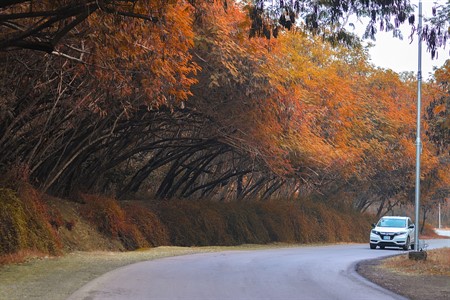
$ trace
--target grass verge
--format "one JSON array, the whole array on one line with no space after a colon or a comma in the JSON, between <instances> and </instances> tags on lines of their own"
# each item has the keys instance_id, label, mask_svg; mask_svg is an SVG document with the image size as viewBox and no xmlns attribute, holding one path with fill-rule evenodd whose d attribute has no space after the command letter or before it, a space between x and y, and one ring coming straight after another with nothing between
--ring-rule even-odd
<instances>
[{"instance_id":1,"label":"grass verge","mask_svg":"<svg viewBox=\"0 0 450 300\"><path fill-rule=\"evenodd\" d=\"M427 259L423 261L416 261L408 259L408 255L402 255L389 258L383 261L381 267L389 270L395 273L403 275L437 275L450 276L450 248L444 248L440 249L436 249L427 251Z\"/></svg>"}]
</instances>

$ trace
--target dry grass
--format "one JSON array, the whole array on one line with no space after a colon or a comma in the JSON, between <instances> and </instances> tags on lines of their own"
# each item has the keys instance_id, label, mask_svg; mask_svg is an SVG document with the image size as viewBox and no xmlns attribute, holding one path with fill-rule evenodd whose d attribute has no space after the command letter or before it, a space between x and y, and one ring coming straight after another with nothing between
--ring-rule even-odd
<instances>
[{"instance_id":1,"label":"dry grass","mask_svg":"<svg viewBox=\"0 0 450 300\"><path fill-rule=\"evenodd\" d=\"M24 250L20 250L14 253L10 254L5 254L0 256L0 267L3 265L11 264L15 264L22 263L26 261L35 260L33 259L47 258L48 254L34 250L31 250L28 249Z\"/></svg>"},{"instance_id":2,"label":"dry grass","mask_svg":"<svg viewBox=\"0 0 450 300\"><path fill-rule=\"evenodd\" d=\"M407 255L396 256L391 258L386 259L380 267L388 269L393 272L405 275L437 275L450 276L450 248L441 248L443 249L438 249L427 251L427 260L421 261L410 260Z\"/></svg>"}]
</instances>

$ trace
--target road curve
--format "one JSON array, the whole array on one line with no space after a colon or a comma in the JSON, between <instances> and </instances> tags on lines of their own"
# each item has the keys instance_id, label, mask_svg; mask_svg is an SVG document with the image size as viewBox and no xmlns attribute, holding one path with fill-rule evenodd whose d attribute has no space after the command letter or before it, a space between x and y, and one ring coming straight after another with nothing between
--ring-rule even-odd
<instances>
[{"instance_id":1,"label":"road curve","mask_svg":"<svg viewBox=\"0 0 450 300\"><path fill-rule=\"evenodd\" d=\"M435 229L436 233L442 236L446 236L450 237L450 230L446 229Z\"/></svg>"},{"instance_id":2,"label":"road curve","mask_svg":"<svg viewBox=\"0 0 450 300\"><path fill-rule=\"evenodd\" d=\"M366 280L355 272L355 265L358 261L383 257L403 253L403 251L395 249L370 250L368 244L353 244L349 245L314 246L248 251L230 251L173 257L133 264L105 274L87 284L68 298L68 300L159 299L205 300L220 299L234 300L241 299L306 299L359 299L405 299ZM427 241L428 249L440 247L450 247L450 239Z\"/></svg>"}]
</instances>

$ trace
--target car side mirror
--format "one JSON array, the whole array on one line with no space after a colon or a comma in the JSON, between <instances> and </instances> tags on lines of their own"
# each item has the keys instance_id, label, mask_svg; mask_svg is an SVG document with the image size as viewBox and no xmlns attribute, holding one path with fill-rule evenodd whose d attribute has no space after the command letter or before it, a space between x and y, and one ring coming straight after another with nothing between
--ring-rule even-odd
<instances>
[{"instance_id":1,"label":"car side mirror","mask_svg":"<svg viewBox=\"0 0 450 300\"><path fill-rule=\"evenodd\" d=\"M410 229L414 229L415 227L414 223L413 225L412 223L411 226L410 224L408 228Z\"/></svg>"},{"instance_id":2,"label":"car side mirror","mask_svg":"<svg viewBox=\"0 0 450 300\"><path fill-rule=\"evenodd\" d=\"M372 222L371 227L374 228L376 227L374 222L373 224Z\"/></svg>"}]
</instances>

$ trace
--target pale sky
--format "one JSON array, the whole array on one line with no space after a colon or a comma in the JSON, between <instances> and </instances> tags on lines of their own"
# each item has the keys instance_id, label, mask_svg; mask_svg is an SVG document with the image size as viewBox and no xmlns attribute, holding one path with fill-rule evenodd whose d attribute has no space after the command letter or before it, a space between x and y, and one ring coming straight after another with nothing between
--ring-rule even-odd
<instances>
[{"instance_id":1,"label":"pale sky","mask_svg":"<svg viewBox=\"0 0 450 300\"><path fill-rule=\"evenodd\" d=\"M392 36L392 32L382 32L378 31L376 37L375 46L369 50L372 63L377 66L388 69L391 69L396 72L413 71L417 76L418 66L418 41L416 36L411 44L409 38L411 29L407 21L401 28L404 37L402 41ZM427 50L426 42L422 42L422 69L423 79L427 79L432 71L434 66L441 67L446 59L450 58L449 54L450 44L446 48L439 49L437 59L431 59L431 54ZM431 17L433 4L436 0L422 0L423 13L424 17ZM364 25L356 22L356 33L361 36L360 30L364 31ZM411 3L417 5L416 10L418 12L418 4L419 0L412 0ZM416 12L416 27L418 22L418 14ZM439 3L445 3L445 0L438 0ZM366 40L373 43L371 40Z\"/></svg>"}]
</instances>

